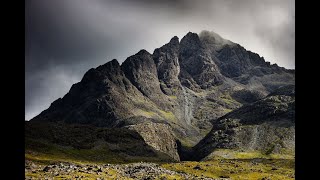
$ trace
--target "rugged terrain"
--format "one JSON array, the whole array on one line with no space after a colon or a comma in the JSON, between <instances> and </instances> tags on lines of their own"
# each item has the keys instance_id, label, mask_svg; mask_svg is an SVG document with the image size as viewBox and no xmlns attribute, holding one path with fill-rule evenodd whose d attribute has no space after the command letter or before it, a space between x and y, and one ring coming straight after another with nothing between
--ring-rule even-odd
<instances>
[{"instance_id":1,"label":"rugged terrain","mask_svg":"<svg viewBox=\"0 0 320 180\"><path fill-rule=\"evenodd\" d=\"M174 37L165 45L154 50L152 54L142 49L136 54L129 57L121 64L114 59L96 68L92 68L86 72L81 81L73 85L67 94L53 102L50 107L26 123L26 159L42 163L63 160L68 162L72 161L110 163L126 163L142 161L158 163L188 160L207 160L214 161L218 158L237 159L244 156L250 158L265 158L290 159L294 159L295 117L295 93L294 89L295 77L295 71L286 69L275 64L271 64L258 55L231 41L224 39L214 32L203 31L199 34L189 32L179 41L178 37ZM205 177L220 178L216 174Z\"/></svg>"},{"instance_id":2,"label":"rugged terrain","mask_svg":"<svg viewBox=\"0 0 320 180\"><path fill-rule=\"evenodd\" d=\"M283 86L266 97L253 103L246 105L223 116L213 122L213 127L210 133L195 146L194 149L195 154L193 155L194 159L200 160L201 159L211 155L215 155L215 151L222 149L231 149L239 151L258 151L267 154L275 153L280 154L293 155L295 148L295 91L294 86ZM230 153L226 152L224 156Z\"/></svg>"},{"instance_id":3,"label":"rugged terrain","mask_svg":"<svg viewBox=\"0 0 320 180\"><path fill-rule=\"evenodd\" d=\"M120 179L140 179L175 180L196 180L200 179L204 180L243 179L250 179L254 180L259 179L264 180L279 179L294 179L294 160L286 159L269 159L257 158L255 159L238 159L234 160L224 159L210 160L212 161L194 162L168 163L162 164L139 162L140 163L118 164L88 164L64 162L56 162L49 164L43 164L35 163L32 161L26 161L26 179L91 179L95 180Z\"/></svg>"}]
</instances>

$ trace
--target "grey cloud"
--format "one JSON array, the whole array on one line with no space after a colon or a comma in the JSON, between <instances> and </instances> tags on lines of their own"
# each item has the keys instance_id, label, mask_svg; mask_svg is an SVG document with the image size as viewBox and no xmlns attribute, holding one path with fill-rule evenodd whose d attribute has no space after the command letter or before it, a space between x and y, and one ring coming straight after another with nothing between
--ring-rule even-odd
<instances>
[{"instance_id":1,"label":"grey cloud","mask_svg":"<svg viewBox=\"0 0 320 180\"><path fill-rule=\"evenodd\" d=\"M189 31L198 33L204 30L214 31L224 38L240 44L247 49L258 53L268 61L289 68L295 68L294 57L294 1L288 0L266 0L262 1L248 0L205 0L201 1L187 0L167 0L163 1L137 0L111 0L107 1L101 0L27 0L26 5L26 46L25 50L26 72L25 82L26 86L26 118L29 119L49 106L52 101L64 95L74 83L81 79L85 71L115 58L122 62L129 56L136 53L141 49L145 49L152 53L154 49L168 42L176 34L180 39Z\"/></svg>"},{"instance_id":2,"label":"grey cloud","mask_svg":"<svg viewBox=\"0 0 320 180\"><path fill-rule=\"evenodd\" d=\"M40 113L38 111L49 107L50 103L57 99L57 97L61 97L69 91L70 85L75 83L81 80L81 75L86 71L81 71L81 67L75 67L78 69L67 69L63 66L53 66L46 69L36 72L31 75L26 79L25 84L26 89L25 96L26 103L25 110L26 114L25 115L26 119L29 119Z\"/></svg>"}]
</instances>

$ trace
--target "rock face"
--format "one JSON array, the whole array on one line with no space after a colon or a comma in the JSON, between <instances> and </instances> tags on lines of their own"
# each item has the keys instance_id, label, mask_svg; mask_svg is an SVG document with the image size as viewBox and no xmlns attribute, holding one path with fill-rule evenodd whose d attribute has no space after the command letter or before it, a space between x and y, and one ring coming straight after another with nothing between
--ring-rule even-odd
<instances>
[{"instance_id":1,"label":"rock face","mask_svg":"<svg viewBox=\"0 0 320 180\"><path fill-rule=\"evenodd\" d=\"M286 86L280 88L263 99L251 104L246 105L223 116L216 121L213 122L213 128L209 134L195 146L194 150L196 159L201 159L207 157L217 149L233 149L247 151L257 150L267 154L274 153L280 153L284 151L293 153L295 146L295 93L294 86Z\"/></svg>"},{"instance_id":2,"label":"rock face","mask_svg":"<svg viewBox=\"0 0 320 180\"><path fill-rule=\"evenodd\" d=\"M169 125L160 123L154 123L148 122L150 123L141 123L136 125L132 125L128 128L137 131L143 138L148 145L154 148L154 149L165 153L174 159L178 161L180 160L179 156L177 152L177 145L175 137L171 127Z\"/></svg>"},{"instance_id":3,"label":"rock face","mask_svg":"<svg viewBox=\"0 0 320 180\"><path fill-rule=\"evenodd\" d=\"M169 95L177 95L178 91L176 90L181 89L181 84L179 79L178 78L179 72L180 74L179 55L179 40L176 36L171 39L169 43L165 45L160 48L155 49L153 56L154 61L157 67L158 78L159 78L160 83L160 87L164 94Z\"/></svg>"},{"instance_id":4,"label":"rock face","mask_svg":"<svg viewBox=\"0 0 320 180\"><path fill-rule=\"evenodd\" d=\"M33 118L30 122L63 122L71 124L86 124L100 127L117 128L132 125L141 130L137 124L144 122L150 122L166 124L171 127L175 138L181 142L183 146L195 146L212 128L211 122L215 123L218 118L246 104L259 100L281 86L294 84L295 75L293 71L270 64L257 54L248 51L239 45L223 38L213 32L203 31L200 35L190 32L179 41L178 37L173 37L170 42L150 53L145 50L141 50L136 54L129 57L120 65L117 60L110 61L103 65L89 70L79 83L74 84L65 96L53 102L49 108ZM151 143L155 147L177 159L175 153L175 145L171 144L171 137L164 147ZM153 129L153 125L147 124L145 127ZM155 135L162 135L162 133L150 131ZM152 136L145 136L146 141L150 140ZM142 129L141 133L144 137L146 131Z\"/></svg>"},{"instance_id":5,"label":"rock face","mask_svg":"<svg viewBox=\"0 0 320 180\"><path fill-rule=\"evenodd\" d=\"M212 87L212 86L221 84L223 80L223 76L220 73L219 69L213 61L208 50L205 48L198 35L194 33L189 33L184 37L182 39L180 45L180 65L182 70L180 78L182 82L182 84L189 88L199 88L199 87L204 89Z\"/></svg>"}]
</instances>

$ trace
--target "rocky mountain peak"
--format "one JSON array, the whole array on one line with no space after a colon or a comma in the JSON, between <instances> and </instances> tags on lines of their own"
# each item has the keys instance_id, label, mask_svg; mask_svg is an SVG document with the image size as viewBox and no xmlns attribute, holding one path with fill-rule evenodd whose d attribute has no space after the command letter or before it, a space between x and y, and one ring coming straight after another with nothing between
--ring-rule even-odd
<instances>
[{"instance_id":1,"label":"rocky mountain peak","mask_svg":"<svg viewBox=\"0 0 320 180\"><path fill-rule=\"evenodd\" d=\"M121 66L123 70L126 74L133 70L138 70L136 69L142 68L145 70L147 70L149 68L153 68L154 64L153 60L152 59L152 55L147 51L143 49L136 53L136 54L129 57L125 60ZM129 79L130 78L133 77L132 74L128 74Z\"/></svg>"},{"instance_id":2,"label":"rocky mountain peak","mask_svg":"<svg viewBox=\"0 0 320 180\"><path fill-rule=\"evenodd\" d=\"M199 39L199 37L197 33L192 32L188 32L182 39L182 41L190 40L190 41Z\"/></svg>"},{"instance_id":3,"label":"rocky mountain peak","mask_svg":"<svg viewBox=\"0 0 320 180\"><path fill-rule=\"evenodd\" d=\"M136 88L144 95L150 98L154 97L156 95L161 94L161 93L156 65L151 54L145 50L141 50L136 54L127 58L121 66L123 71L125 75Z\"/></svg>"},{"instance_id":4,"label":"rocky mountain peak","mask_svg":"<svg viewBox=\"0 0 320 180\"><path fill-rule=\"evenodd\" d=\"M202 44L199 38L198 34L190 32L189 32L181 39L180 46L180 52L182 56L186 57L190 56L193 52L198 50L202 48Z\"/></svg>"},{"instance_id":5,"label":"rocky mountain peak","mask_svg":"<svg viewBox=\"0 0 320 180\"><path fill-rule=\"evenodd\" d=\"M98 66L96 69L97 71L104 72L109 72L110 76L112 71L112 73L119 73L120 71L120 66L119 62L115 59L112 60L108 62L103 65Z\"/></svg>"},{"instance_id":6,"label":"rocky mountain peak","mask_svg":"<svg viewBox=\"0 0 320 180\"><path fill-rule=\"evenodd\" d=\"M223 38L218 34L212 31L201 31L199 35L199 37L202 43L212 50L216 51L219 50L226 45L230 45L231 46L236 44L232 42Z\"/></svg>"},{"instance_id":7,"label":"rocky mountain peak","mask_svg":"<svg viewBox=\"0 0 320 180\"><path fill-rule=\"evenodd\" d=\"M136 52L135 56L145 56L152 55L147 51L148 50L142 49L137 53Z\"/></svg>"},{"instance_id":8,"label":"rocky mountain peak","mask_svg":"<svg viewBox=\"0 0 320 180\"><path fill-rule=\"evenodd\" d=\"M179 45L179 38L176 36L175 36L170 40L169 44L173 44L171 45L175 46Z\"/></svg>"},{"instance_id":9,"label":"rocky mountain peak","mask_svg":"<svg viewBox=\"0 0 320 180\"><path fill-rule=\"evenodd\" d=\"M180 47L179 42L179 38L175 35L170 41L170 42L155 50L153 54L153 58L157 68L158 78L160 82L160 86L163 93L167 95L173 95L177 93L176 91L172 91L173 87L175 89L179 89L180 87L180 83L178 78L179 72L180 74L179 55L179 49Z\"/></svg>"},{"instance_id":10,"label":"rocky mountain peak","mask_svg":"<svg viewBox=\"0 0 320 180\"><path fill-rule=\"evenodd\" d=\"M217 66L213 60L211 54L210 50L205 47L199 38L198 34L189 32L186 36L183 37L180 43L180 49L179 60L181 68L180 78L182 82L182 84L186 86L191 89L200 88L204 89L209 88L215 85L221 84L223 78Z\"/></svg>"},{"instance_id":11,"label":"rocky mountain peak","mask_svg":"<svg viewBox=\"0 0 320 180\"><path fill-rule=\"evenodd\" d=\"M96 68L92 68L86 72L81 81L82 82L96 81L98 81L106 78L107 77L116 76L122 74L119 62L115 59L114 59L110 61L102 65L101 65Z\"/></svg>"},{"instance_id":12,"label":"rocky mountain peak","mask_svg":"<svg viewBox=\"0 0 320 180\"><path fill-rule=\"evenodd\" d=\"M208 132L211 127L211 122L246 103L250 103L265 96L279 87L294 83L294 71L290 71L269 65L259 55L246 50L242 47L227 40L212 32L203 32L199 34L189 32L181 40L176 36L163 46L154 50L153 55L143 49L126 59L121 65L115 59L105 64L87 71L82 80L72 86L69 92L62 98L56 101L46 110L32 120L43 121L59 121L71 123L89 124L98 126L119 127L129 124L133 125L139 122L149 121L169 124L178 140L184 141L183 137L188 137L188 142L193 145L204 136L204 132Z\"/></svg>"}]
</instances>

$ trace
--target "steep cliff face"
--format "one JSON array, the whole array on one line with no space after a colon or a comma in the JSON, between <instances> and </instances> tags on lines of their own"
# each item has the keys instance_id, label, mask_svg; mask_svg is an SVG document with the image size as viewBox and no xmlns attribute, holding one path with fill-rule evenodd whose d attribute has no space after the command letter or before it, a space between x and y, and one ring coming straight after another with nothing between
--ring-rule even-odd
<instances>
[{"instance_id":1,"label":"steep cliff face","mask_svg":"<svg viewBox=\"0 0 320 180\"><path fill-rule=\"evenodd\" d=\"M128 128L132 130L134 130L139 133L148 145L152 147L156 150L164 153L175 160L179 161L180 159L177 150L177 146L176 139L173 132L171 127L169 125L161 123L153 123L149 122L147 123L142 123L134 125L129 126Z\"/></svg>"},{"instance_id":2,"label":"steep cliff face","mask_svg":"<svg viewBox=\"0 0 320 180\"><path fill-rule=\"evenodd\" d=\"M181 84L178 78L179 72L180 74L179 55L179 40L176 36L171 39L169 43L165 45L160 48L155 49L153 56L154 61L157 67L157 71L160 84L160 87L164 94L173 96L179 94L179 90L181 90Z\"/></svg>"},{"instance_id":3,"label":"steep cliff face","mask_svg":"<svg viewBox=\"0 0 320 180\"><path fill-rule=\"evenodd\" d=\"M49 108L31 120L31 122L43 121L60 122L75 124L87 124L102 127L120 127L139 124L145 122L149 122L166 124L171 127L175 138L181 142L183 146L194 146L209 132L218 118L244 105L259 100L280 86L294 84L294 72L287 70L276 65L271 65L258 55L246 50L239 45L227 40L212 32L203 32L199 35L190 32L179 41L178 37L173 37L170 42L150 53L145 50L141 50L136 54L129 57L120 65L116 59L96 68L90 69L79 83L74 84L66 95L52 103ZM163 149L159 143L153 147L161 147L160 150L175 157L173 151ZM165 147L174 150L174 145Z\"/></svg>"},{"instance_id":4,"label":"steep cliff face","mask_svg":"<svg viewBox=\"0 0 320 180\"><path fill-rule=\"evenodd\" d=\"M209 53L207 49L205 48L198 35L194 33L189 33L184 37L182 39L180 45L180 61L181 71L180 78L183 85L187 87L192 89L196 88L200 88L204 89L212 87L212 86L221 84L223 81L223 77L220 73L218 68L211 58Z\"/></svg>"}]
</instances>

